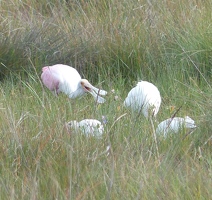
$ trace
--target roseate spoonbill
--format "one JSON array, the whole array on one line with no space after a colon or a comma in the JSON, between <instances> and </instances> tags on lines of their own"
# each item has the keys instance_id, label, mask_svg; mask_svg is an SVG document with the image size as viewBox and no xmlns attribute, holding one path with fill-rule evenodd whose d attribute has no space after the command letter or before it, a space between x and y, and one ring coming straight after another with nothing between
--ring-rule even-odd
<instances>
[{"instance_id":1,"label":"roseate spoonbill","mask_svg":"<svg viewBox=\"0 0 212 200\"><path fill-rule=\"evenodd\" d=\"M104 103L105 101L106 100L98 95L106 95L107 93L106 91L98 89L93 86L85 79L81 79L80 75L75 68L71 67L67 65L59 64L55 64L57 65L43 67L42 70L41 78L43 83L49 90L53 91L57 96L60 92L64 92L67 95L72 99L83 95L87 92L91 94L98 103Z\"/></svg>"},{"instance_id":2,"label":"roseate spoonbill","mask_svg":"<svg viewBox=\"0 0 212 200\"><path fill-rule=\"evenodd\" d=\"M148 118L149 114L150 114L155 117L159 110L161 102L161 98L160 93L157 87L151 83L146 81L141 81L137 83L136 87L135 87L129 92L127 97L124 102L124 105L134 111L141 112L142 112L145 117Z\"/></svg>"},{"instance_id":3,"label":"roseate spoonbill","mask_svg":"<svg viewBox=\"0 0 212 200\"><path fill-rule=\"evenodd\" d=\"M87 136L93 136L98 138L102 138L101 137L104 131L104 127L101 123L101 122L95 119L85 119L83 120L79 122L78 122L75 120L71 121L67 123L68 126L76 131L80 131L81 132Z\"/></svg>"},{"instance_id":4,"label":"roseate spoonbill","mask_svg":"<svg viewBox=\"0 0 212 200\"><path fill-rule=\"evenodd\" d=\"M187 116L183 118L179 117L170 118L163 121L159 124L156 130L157 135L158 134L162 134L165 138L169 132L177 133L184 128L189 130L197 127L194 120L192 119L188 116Z\"/></svg>"}]
</instances>

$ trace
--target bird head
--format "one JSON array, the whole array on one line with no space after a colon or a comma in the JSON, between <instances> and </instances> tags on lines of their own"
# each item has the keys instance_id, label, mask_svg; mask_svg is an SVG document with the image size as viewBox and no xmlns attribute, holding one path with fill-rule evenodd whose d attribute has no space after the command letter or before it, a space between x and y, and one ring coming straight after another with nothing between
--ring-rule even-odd
<instances>
[{"instance_id":1,"label":"bird head","mask_svg":"<svg viewBox=\"0 0 212 200\"><path fill-rule=\"evenodd\" d=\"M94 98L98 103L104 103L105 101L105 99L98 95L106 95L107 93L106 91L98 89L99 88L96 88L90 84L88 80L84 79L82 79L81 82L80 81L82 87L85 92L89 92Z\"/></svg>"},{"instance_id":2,"label":"bird head","mask_svg":"<svg viewBox=\"0 0 212 200\"><path fill-rule=\"evenodd\" d=\"M194 120L192 119L188 116L187 116L183 119L185 119L185 122L186 128L191 128L192 129L197 128L197 127Z\"/></svg>"},{"instance_id":3,"label":"bird head","mask_svg":"<svg viewBox=\"0 0 212 200\"><path fill-rule=\"evenodd\" d=\"M76 129L79 127L79 123L75 120L71 121L66 124L71 128Z\"/></svg>"}]
</instances>

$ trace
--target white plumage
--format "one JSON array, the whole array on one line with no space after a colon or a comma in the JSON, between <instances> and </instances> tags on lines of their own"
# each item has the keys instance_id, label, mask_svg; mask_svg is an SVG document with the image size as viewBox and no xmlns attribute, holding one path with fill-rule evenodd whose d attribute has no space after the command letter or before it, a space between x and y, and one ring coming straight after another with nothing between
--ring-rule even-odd
<instances>
[{"instance_id":1,"label":"white plumage","mask_svg":"<svg viewBox=\"0 0 212 200\"><path fill-rule=\"evenodd\" d=\"M95 119L85 119L79 122L76 121L76 120L68 122L68 125L73 129L76 131L80 131L81 132L87 136L93 136L98 138L102 138L101 137L104 132L104 127L101 123L101 122Z\"/></svg>"},{"instance_id":2,"label":"white plumage","mask_svg":"<svg viewBox=\"0 0 212 200\"><path fill-rule=\"evenodd\" d=\"M149 115L150 114L156 116L159 110L161 102L161 98L160 93L157 87L151 83L146 81L141 81L137 83L136 87L135 87L129 92L127 97L124 102L124 105L134 111L140 112L140 110L147 119Z\"/></svg>"},{"instance_id":3,"label":"white plumage","mask_svg":"<svg viewBox=\"0 0 212 200\"><path fill-rule=\"evenodd\" d=\"M165 138L169 132L176 133L177 133L184 128L189 129L193 129L197 127L194 120L187 116L183 118L179 117L170 118L163 121L159 124L156 130L156 133L159 134L163 135Z\"/></svg>"},{"instance_id":4,"label":"white plumage","mask_svg":"<svg viewBox=\"0 0 212 200\"><path fill-rule=\"evenodd\" d=\"M80 75L75 68L71 67L67 65L59 64L56 65L43 67L42 70L41 78L43 83L46 87L57 95L61 92L62 92L69 96L69 98L73 99L80 96L84 95L87 92L91 94L98 103L104 103L105 101L106 100L98 95L106 95L107 93L106 91L98 89L93 86L85 79L81 79Z\"/></svg>"}]
</instances>

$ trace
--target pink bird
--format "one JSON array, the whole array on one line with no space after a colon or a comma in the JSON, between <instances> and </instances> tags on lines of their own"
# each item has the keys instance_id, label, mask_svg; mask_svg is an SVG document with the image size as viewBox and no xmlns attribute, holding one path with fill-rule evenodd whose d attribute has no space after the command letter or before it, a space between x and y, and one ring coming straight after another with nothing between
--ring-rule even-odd
<instances>
[{"instance_id":1,"label":"pink bird","mask_svg":"<svg viewBox=\"0 0 212 200\"><path fill-rule=\"evenodd\" d=\"M53 92L57 95L61 92L62 92L69 96L69 98L73 99L83 95L87 92L91 94L98 103L104 103L105 101L106 100L98 95L106 95L107 93L106 91L98 89L93 86L85 79L81 79L80 75L75 68L71 67L67 65L59 64L55 64L57 65L50 66L46 66L42 68L42 72L41 77L43 83L49 90Z\"/></svg>"}]
</instances>

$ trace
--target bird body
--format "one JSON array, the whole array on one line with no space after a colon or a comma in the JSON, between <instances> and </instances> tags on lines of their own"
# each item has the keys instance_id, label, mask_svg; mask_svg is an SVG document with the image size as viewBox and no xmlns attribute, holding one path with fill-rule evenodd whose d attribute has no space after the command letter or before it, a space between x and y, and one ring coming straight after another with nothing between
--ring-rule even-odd
<instances>
[{"instance_id":1,"label":"bird body","mask_svg":"<svg viewBox=\"0 0 212 200\"><path fill-rule=\"evenodd\" d=\"M187 116L183 118L179 117L170 118L163 121L159 124L156 130L157 135L158 134L162 134L165 138L169 132L177 133L184 128L189 129L193 129L197 127L194 120Z\"/></svg>"},{"instance_id":2,"label":"bird body","mask_svg":"<svg viewBox=\"0 0 212 200\"><path fill-rule=\"evenodd\" d=\"M62 92L69 96L69 98L73 99L83 95L87 92L91 94L95 99L98 103L102 103L106 100L98 95L106 95L107 93L106 91L98 89L93 86L85 79L81 79L80 75L75 68L71 67L67 65L59 64L56 65L43 67L42 70L41 78L44 85L51 91L56 93L57 96L60 92Z\"/></svg>"},{"instance_id":3,"label":"bird body","mask_svg":"<svg viewBox=\"0 0 212 200\"><path fill-rule=\"evenodd\" d=\"M146 81L141 81L137 83L136 87L132 88L124 102L124 105L127 107L131 108L131 110L139 112L141 111L146 118L148 118L149 114L150 111L153 116L156 116L159 110L161 102L161 98L160 93L157 87L151 83Z\"/></svg>"},{"instance_id":4,"label":"bird body","mask_svg":"<svg viewBox=\"0 0 212 200\"><path fill-rule=\"evenodd\" d=\"M101 122L95 119L85 119L79 122L76 121L76 120L68 122L68 125L72 128L77 131L79 131L86 135L87 136L93 136L98 138L102 138L101 137L104 131L104 127L101 123Z\"/></svg>"}]
</instances>

